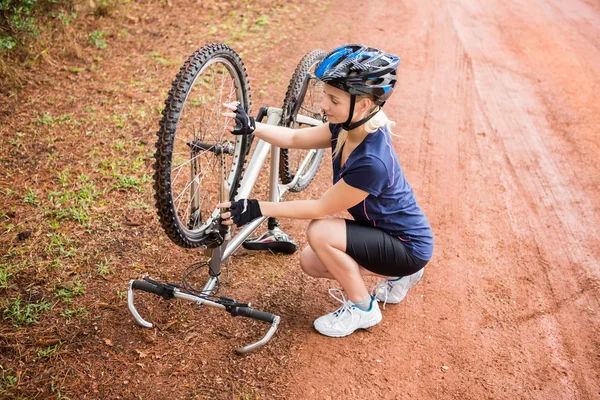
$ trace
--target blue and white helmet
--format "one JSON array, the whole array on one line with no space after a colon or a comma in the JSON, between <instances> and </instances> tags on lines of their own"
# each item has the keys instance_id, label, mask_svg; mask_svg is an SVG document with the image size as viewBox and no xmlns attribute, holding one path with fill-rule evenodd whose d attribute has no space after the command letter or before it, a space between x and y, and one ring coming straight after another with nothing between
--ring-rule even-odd
<instances>
[{"instance_id":1,"label":"blue and white helmet","mask_svg":"<svg viewBox=\"0 0 600 400\"><path fill-rule=\"evenodd\" d=\"M353 95L374 95L377 105L382 105L391 95L397 80L396 70L400 63L399 57L374 48L355 44L349 44L337 48L327 55L320 63L315 72L316 77L326 83Z\"/></svg>"}]
</instances>

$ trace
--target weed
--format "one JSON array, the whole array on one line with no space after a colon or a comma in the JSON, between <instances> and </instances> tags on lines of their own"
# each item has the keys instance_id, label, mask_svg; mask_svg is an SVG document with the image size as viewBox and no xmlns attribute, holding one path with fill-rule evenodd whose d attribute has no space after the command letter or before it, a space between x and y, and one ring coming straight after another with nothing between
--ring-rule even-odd
<instances>
[{"instance_id":1,"label":"weed","mask_svg":"<svg viewBox=\"0 0 600 400\"><path fill-rule=\"evenodd\" d=\"M55 232L48 235L50 238L50 243L46 247L45 251L48 256L57 255L65 257L70 257L76 254L77 250L76 248L71 246L75 240L70 239L59 232Z\"/></svg>"},{"instance_id":2,"label":"weed","mask_svg":"<svg viewBox=\"0 0 600 400\"><path fill-rule=\"evenodd\" d=\"M7 390L14 386L16 384L18 380L17 376L16 376L12 374L13 370L9 368L10 369L5 369L1 364L0 367L0 393L2 393Z\"/></svg>"},{"instance_id":3,"label":"weed","mask_svg":"<svg viewBox=\"0 0 600 400\"><path fill-rule=\"evenodd\" d=\"M138 209L147 209L151 208L151 206L143 201L141 200L134 200L136 201L131 201L126 204L127 208L131 210Z\"/></svg>"},{"instance_id":4,"label":"weed","mask_svg":"<svg viewBox=\"0 0 600 400\"><path fill-rule=\"evenodd\" d=\"M38 357L38 359L46 359L52 357L57 351L62 342L60 342L52 346L50 346L45 349L36 349L36 353Z\"/></svg>"},{"instance_id":5,"label":"weed","mask_svg":"<svg viewBox=\"0 0 600 400\"><path fill-rule=\"evenodd\" d=\"M88 35L87 42L92 45L99 49L102 49L106 48L106 42L103 38L105 35L105 33L101 31L94 31Z\"/></svg>"},{"instance_id":6,"label":"weed","mask_svg":"<svg viewBox=\"0 0 600 400\"><path fill-rule=\"evenodd\" d=\"M49 302L42 301L38 303L32 303L22 307L21 304L20 294L17 297L11 300L6 300L3 305L3 319L12 321L14 326L17 327L24 325L29 325L35 323L43 312L50 310L51 306Z\"/></svg>"},{"instance_id":7,"label":"weed","mask_svg":"<svg viewBox=\"0 0 600 400\"><path fill-rule=\"evenodd\" d=\"M141 178L133 176L125 176L121 175L117 176L117 181L114 185L115 188L120 189L137 189L140 193L145 189L141 185L145 183L150 181L151 177L146 174Z\"/></svg>"},{"instance_id":8,"label":"weed","mask_svg":"<svg viewBox=\"0 0 600 400\"><path fill-rule=\"evenodd\" d=\"M71 175L68 169L66 169L61 172L57 173L58 178L60 183L62 187L65 187L68 183L71 176Z\"/></svg>"},{"instance_id":9,"label":"weed","mask_svg":"<svg viewBox=\"0 0 600 400\"><path fill-rule=\"evenodd\" d=\"M173 62L166 58L163 58L159 52L153 52L148 56L154 61L166 66L168 66L172 64L172 63Z\"/></svg>"},{"instance_id":10,"label":"weed","mask_svg":"<svg viewBox=\"0 0 600 400\"><path fill-rule=\"evenodd\" d=\"M74 12L70 13L71 14L66 14L62 12L60 12L57 16L57 18L64 24L62 25L68 26L77 16L78 15Z\"/></svg>"},{"instance_id":11,"label":"weed","mask_svg":"<svg viewBox=\"0 0 600 400\"><path fill-rule=\"evenodd\" d=\"M35 122L38 126L45 125L51 126L55 124L55 123L62 124L72 121L73 113L70 113L53 117L49 112L45 112L40 116L36 117Z\"/></svg>"},{"instance_id":12,"label":"weed","mask_svg":"<svg viewBox=\"0 0 600 400\"><path fill-rule=\"evenodd\" d=\"M39 203L38 197L37 196L33 191L33 189L29 188L28 187L26 196L22 199L25 203L29 203L37 206Z\"/></svg>"},{"instance_id":13,"label":"weed","mask_svg":"<svg viewBox=\"0 0 600 400\"><path fill-rule=\"evenodd\" d=\"M87 317L88 312L86 308L84 307L77 307L79 308L72 309L68 309L61 313L60 315L69 319L77 317L78 318L83 318Z\"/></svg>"},{"instance_id":14,"label":"weed","mask_svg":"<svg viewBox=\"0 0 600 400\"><path fill-rule=\"evenodd\" d=\"M63 284L59 287L55 287L56 293L64 302L71 304L73 303L73 298L79 296L83 295L85 292L83 283L78 280L77 280Z\"/></svg>"},{"instance_id":15,"label":"weed","mask_svg":"<svg viewBox=\"0 0 600 400\"><path fill-rule=\"evenodd\" d=\"M0 264L0 289L7 289L13 286L14 285L9 284L9 278L14 275L13 273L9 272L9 270L8 266L4 264Z\"/></svg>"},{"instance_id":16,"label":"weed","mask_svg":"<svg viewBox=\"0 0 600 400\"><path fill-rule=\"evenodd\" d=\"M269 19L268 15L263 14L262 16L261 14L255 22L255 25L261 27L265 25L269 24Z\"/></svg>"},{"instance_id":17,"label":"weed","mask_svg":"<svg viewBox=\"0 0 600 400\"><path fill-rule=\"evenodd\" d=\"M56 230L60 228L60 224L58 220L52 220L47 222L50 229L51 228L52 230Z\"/></svg>"},{"instance_id":18,"label":"weed","mask_svg":"<svg viewBox=\"0 0 600 400\"><path fill-rule=\"evenodd\" d=\"M104 277L110 275L112 272L109 265L113 259L111 255L111 257L107 259L105 256L105 260L97 264L97 270L98 274Z\"/></svg>"},{"instance_id":19,"label":"weed","mask_svg":"<svg viewBox=\"0 0 600 400\"><path fill-rule=\"evenodd\" d=\"M8 141L9 143L17 148L23 147L22 146L22 142L18 139L9 139Z\"/></svg>"},{"instance_id":20,"label":"weed","mask_svg":"<svg viewBox=\"0 0 600 400\"><path fill-rule=\"evenodd\" d=\"M127 292L123 291L116 290L117 297L120 299L125 299L127 296Z\"/></svg>"},{"instance_id":21,"label":"weed","mask_svg":"<svg viewBox=\"0 0 600 400\"><path fill-rule=\"evenodd\" d=\"M65 70L72 73L78 74L84 71L84 68L76 67L66 67L65 65L64 70Z\"/></svg>"}]
</instances>

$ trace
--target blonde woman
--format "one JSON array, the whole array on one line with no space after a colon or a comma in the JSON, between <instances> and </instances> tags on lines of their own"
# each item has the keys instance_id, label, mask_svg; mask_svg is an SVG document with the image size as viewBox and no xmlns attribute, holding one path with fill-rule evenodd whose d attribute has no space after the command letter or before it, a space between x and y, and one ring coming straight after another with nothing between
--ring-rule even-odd
<instances>
[{"instance_id":1,"label":"blonde woman","mask_svg":"<svg viewBox=\"0 0 600 400\"><path fill-rule=\"evenodd\" d=\"M344 290L330 289L331 295L343 304L340 308L315 320L313 327L322 334L333 337L347 336L357 329L369 328L379 323L382 317L377 300L389 303L398 303L403 300L408 290L422 278L423 269L433 254L433 237L428 220L417 203L412 189L406 180L391 142L390 131L391 124L381 108L392 93L396 82L396 70L400 62L398 57L373 48L360 45L344 45L329 53L316 69L315 75L324 82L324 94L321 106L328 118L328 123L317 127L297 130L258 123L237 104L226 104L227 111L223 115L236 119L236 125L228 129L234 134L253 134L263 140L282 148L310 149L332 147L333 185L319 199L290 201L274 203L247 199L219 204L218 207L228 207L230 211L222 214L223 223L241 226L263 215L280 218L311 219L307 231L308 246L301 252L300 261L302 269L310 276L337 280ZM362 279L366 275L385 278L371 295ZM355 220L327 217L347 209Z\"/></svg>"}]
</instances>

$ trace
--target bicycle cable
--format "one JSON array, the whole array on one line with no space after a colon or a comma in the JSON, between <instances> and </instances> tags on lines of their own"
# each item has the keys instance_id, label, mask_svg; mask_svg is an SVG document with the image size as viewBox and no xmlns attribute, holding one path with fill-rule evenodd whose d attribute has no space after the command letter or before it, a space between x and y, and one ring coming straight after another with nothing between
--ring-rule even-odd
<instances>
[{"instance_id":1,"label":"bicycle cable","mask_svg":"<svg viewBox=\"0 0 600 400\"><path fill-rule=\"evenodd\" d=\"M209 262L195 262L185 268L182 279L182 286L185 290L191 294L201 297L210 298L220 298L220 296L216 296L220 288L219 274L216 274L211 268ZM205 266L209 268L209 274L216 279L216 283L215 288L209 291L199 290L197 289L188 282L188 277L192 274L198 271Z\"/></svg>"}]
</instances>

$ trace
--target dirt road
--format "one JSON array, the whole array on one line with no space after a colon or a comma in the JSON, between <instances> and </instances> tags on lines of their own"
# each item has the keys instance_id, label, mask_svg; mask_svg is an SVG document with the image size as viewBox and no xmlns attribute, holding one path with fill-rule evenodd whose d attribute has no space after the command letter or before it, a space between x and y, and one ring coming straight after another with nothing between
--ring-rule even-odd
<instances>
[{"instance_id":1,"label":"dirt road","mask_svg":"<svg viewBox=\"0 0 600 400\"><path fill-rule=\"evenodd\" d=\"M465 1L457 2L353 2L340 8L333 4L328 20L336 21L322 46L328 48L340 42L367 42L401 55L400 88L385 109L397 123L395 144L405 171L435 231L436 251L422 281L401 305L387 307L381 326L339 341L308 334L302 351L293 370L292 398L372 399L443 399L600 399L600 231L600 101L600 5L591 1Z\"/></svg>"},{"instance_id":2,"label":"dirt road","mask_svg":"<svg viewBox=\"0 0 600 400\"><path fill-rule=\"evenodd\" d=\"M111 18L92 19L109 43L104 50L87 44L79 58L68 55L42 65L23 92L1 104L0 143L4 232L0 236L5 282L0 289L3 298L51 304L30 326L0 320L0 395L28 398L185 399L600 399L600 100L600 4L593 0L331 1L241 2L176 0L164 2L128 2ZM258 337L264 326L193 306L140 297L139 310L157 326L149 331L135 326L124 301L127 282L143 273L171 282L180 280L183 269L202 254L178 248L162 233L153 208L151 156L160 105L179 66L190 52L210 41L228 41L242 56L250 74L254 105L279 105L294 67L305 52L318 48L328 50L347 42L367 43L401 56L398 90L384 108L396 123L394 144L408 179L435 232L436 250L423 279L400 305L387 305L380 325L342 339L323 338L312 329L312 320L338 306L326 293L336 283L308 278L301 273L297 257L239 252L234 255L221 292L283 316L280 328L273 341L256 353L240 358L231 350ZM303 193L288 198L318 197L331 183L331 167L325 162L314 183ZM303 245L307 221L283 221L281 225ZM86 188L94 191L82 209L66 198ZM85 214L78 219L58 211L74 209Z\"/></svg>"}]
</instances>

